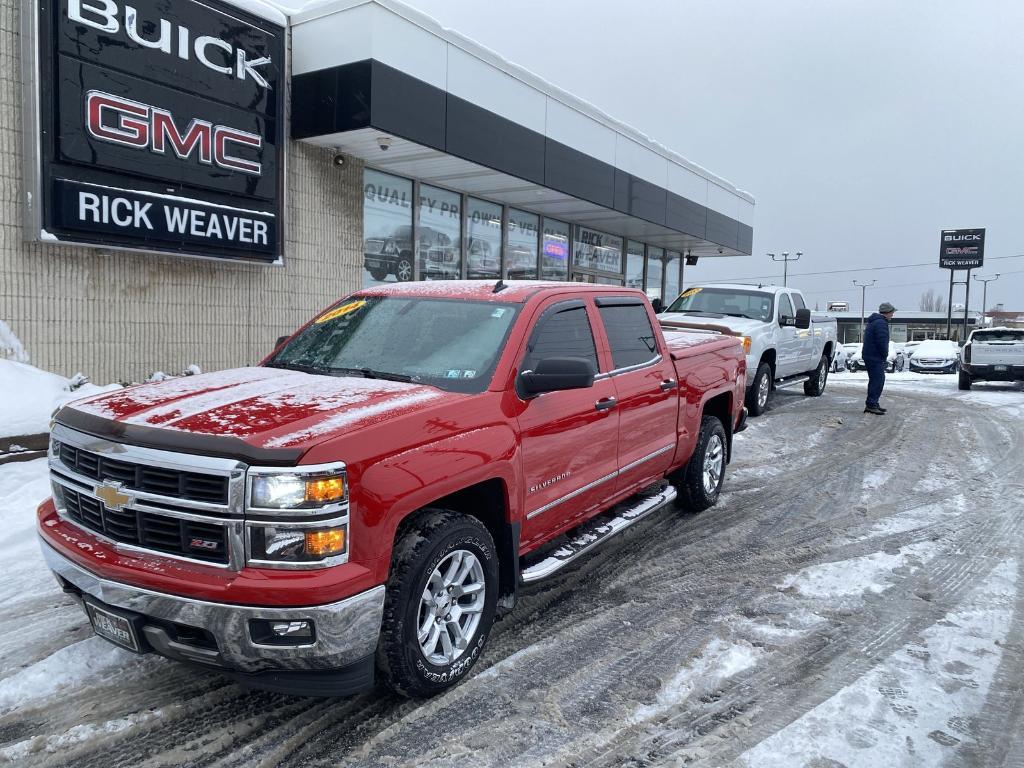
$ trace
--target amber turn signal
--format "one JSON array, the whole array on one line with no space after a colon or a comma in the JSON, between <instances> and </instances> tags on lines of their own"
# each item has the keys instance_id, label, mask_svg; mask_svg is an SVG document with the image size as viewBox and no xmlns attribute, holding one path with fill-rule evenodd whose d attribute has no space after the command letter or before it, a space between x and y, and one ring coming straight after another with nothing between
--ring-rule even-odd
<instances>
[{"instance_id":1,"label":"amber turn signal","mask_svg":"<svg viewBox=\"0 0 1024 768\"><path fill-rule=\"evenodd\" d=\"M744 352L749 354L751 347L751 337L747 336L743 336L739 338L741 338L741 342L744 348Z\"/></svg>"},{"instance_id":2,"label":"amber turn signal","mask_svg":"<svg viewBox=\"0 0 1024 768\"><path fill-rule=\"evenodd\" d=\"M323 529L305 532L305 548L308 555L316 557L326 557L343 553L346 545L346 528Z\"/></svg>"},{"instance_id":3,"label":"amber turn signal","mask_svg":"<svg viewBox=\"0 0 1024 768\"><path fill-rule=\"evenodd\" d=\"M305 501L320 504L326 504L343 500L345 495L345 484L344 477L337 476L323 478L307 479L305 483Z\"/></svg>"}]
</instances>

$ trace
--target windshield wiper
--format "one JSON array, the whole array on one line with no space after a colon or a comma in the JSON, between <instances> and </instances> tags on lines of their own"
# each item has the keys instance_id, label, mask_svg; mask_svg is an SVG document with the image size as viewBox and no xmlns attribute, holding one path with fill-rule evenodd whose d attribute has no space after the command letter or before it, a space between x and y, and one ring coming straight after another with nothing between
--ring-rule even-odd
<instances>
[{"instance_id":1,"label":"windshield wiper","mask_svg":"<svg viewBox=\"0 0 1024 768\"><path fill-rule=\"evenodd\" d=\"M722 313L727 316L736 317L740 317L750 319L757 319L742 313Z\"/></svg>"},{"instance_id":2,"label":"windshield wiper","mask_svg":"<svg viewBox=\"0 0 1024 768\"><path fill-rule=\"evenodd\" d=\"M409 383L414 381L413 377L409 375L389 372L363 367L365 368L331 368L332 373L351 374L360 374L363 378L388 380Z\"/></svg>"},{"instance_id":3,"label":"windshield wiper","mask_svg":"<svg viewBox=\"0 0 1024 768\"><path fill-rule=\"evenodd\" d=\"M326 368L298 363L280 362L273 361L265 364L264 367L293 370L313 374L326 375L330 372Z\"/></svg>"}]
</instances>

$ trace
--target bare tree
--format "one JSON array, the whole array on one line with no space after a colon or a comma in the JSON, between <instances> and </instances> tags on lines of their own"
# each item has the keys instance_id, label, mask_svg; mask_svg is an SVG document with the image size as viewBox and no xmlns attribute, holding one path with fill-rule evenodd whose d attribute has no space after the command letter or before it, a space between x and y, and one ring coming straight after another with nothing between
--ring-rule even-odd
<instances>
[{"instance_id":1,"label":"bare tree","mask_svg":"<svg viewBox=\"0 0 1024 768\"><path fill-rule=\"evenodd\" d=\"M919 302L919 308L921 311L936 312L941 312L946 310L947 304L946 299L939 293L932 289L930 289L921 295Z\"/></svg>"}]
</instances>

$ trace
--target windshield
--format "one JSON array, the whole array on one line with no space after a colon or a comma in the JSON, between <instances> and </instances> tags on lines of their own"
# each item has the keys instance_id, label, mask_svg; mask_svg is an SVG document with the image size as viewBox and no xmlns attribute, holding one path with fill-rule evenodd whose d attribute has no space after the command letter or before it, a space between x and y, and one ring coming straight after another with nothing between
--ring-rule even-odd
<instances>
[{"instance_id":1,"label":"windshield","mask_svg":"<svg viewBox=\"0 0 1024 768\"><path fill-rule=\"evenodd\" d=\"M990 342L1020 342L1024 341L1024 330L1012 330L1008 329L1004 330L988 330L975 332L972 336L972 341L979 341L983 343Z\"/></svg>"},{"instance_id":2,"label":"windshield","mask_svg":"<svg viewBox=\"0 0 1024 768\"><path fill-rule=\"evenodd\" d=\"M344 300L327 311L285 345L266 365L326 375L349 375L412 381L458 392L481 392L486 389L520 306L502 303L415 297L356 296Z\"/></svg>"},{"instance_id":3,"label":"windshield","mask_svg":"<svg viewBox=\"0 0 1024 768\"><path fill-rule=\"evenodd\" d=\"M710 315L746 317L768 323L773 317L773 294L751 290L697 287L693 287L684 291L671 305L666 311Z\"/></svg>"}]
</instances>

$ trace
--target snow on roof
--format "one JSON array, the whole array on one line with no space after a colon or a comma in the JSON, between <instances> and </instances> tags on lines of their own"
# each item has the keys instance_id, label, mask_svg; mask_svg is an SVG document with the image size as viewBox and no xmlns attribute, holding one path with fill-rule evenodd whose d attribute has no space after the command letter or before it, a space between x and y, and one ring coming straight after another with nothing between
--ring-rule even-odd
<instances>
[{"instance_id":1,"label":"snow on roof","mask_svg":"<svg viewBox=\"0 0 1024 768\"><path fill-rule=\"evenodd\" d=\"M569 290L576 289L616 291L620 293L626 291L640 293L638 289L625 288L621 286L608 286L586 283L558 281L503 280L505 288L497 293L493 291L499 280L456 280L416 281L405 283L389 283L363 289L357 292L360 295L402 295L445 298L450 297L462 297L501 302L523 302L542 289L554 289Z\"/></svg>"}]
</instances>

